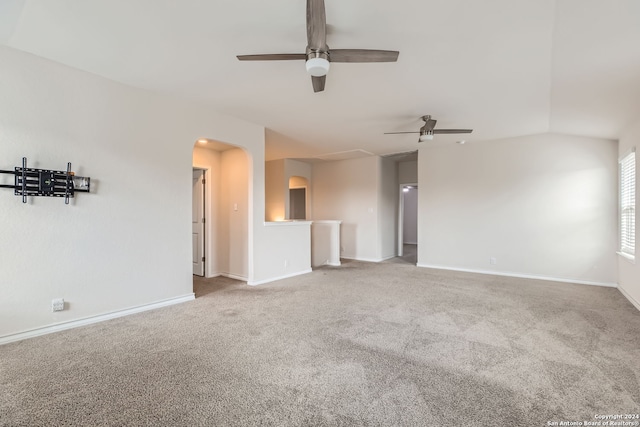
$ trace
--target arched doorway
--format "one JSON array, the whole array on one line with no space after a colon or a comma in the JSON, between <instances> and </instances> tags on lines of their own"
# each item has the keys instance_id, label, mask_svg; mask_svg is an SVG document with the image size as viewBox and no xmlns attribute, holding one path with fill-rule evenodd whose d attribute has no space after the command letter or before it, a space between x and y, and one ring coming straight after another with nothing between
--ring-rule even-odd
<instances>
[{"instance_id":1,"label":"arched doorway","mask_svg":"<svg viewBox=\"0 0 640 427\"><path fill-rule=\"evenodd\" d=\"M192 167L195 175L203 176L203 234L204 270L202 276L208 278L223 276L247 282L249 275L249 223L251 215L250 208L250 158L243 148L214 140L202 138L195 143L193 149ZM198 208L199 204L194 201L192 205L192 229L198 216L193 210ZM195 242L192 257L194 262L198 260ZM192 242L197 241L192 233ZM199 191L193 191L194 197Z\"/></svg>"}]
</instances>

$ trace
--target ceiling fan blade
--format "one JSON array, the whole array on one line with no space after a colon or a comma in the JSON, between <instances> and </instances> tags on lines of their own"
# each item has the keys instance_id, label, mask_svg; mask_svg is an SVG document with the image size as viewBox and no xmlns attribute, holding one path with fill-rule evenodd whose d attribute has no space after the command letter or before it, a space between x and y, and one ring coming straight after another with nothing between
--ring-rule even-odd
<instances>
[{"instance_id":1,"label":"ceiling fan blade","mask_svg":"<svg viewBox=\"0 0 640 427\"><path fill-rule=\"evenodd\" d=\"M307 0L307 30L308 48L314 50L320 50L327 51L326 40L326 17L324 0Z\"/></svg>"},{"instance_id":2,"label":"ceiling fan blade","mask_svg":"<svg viewBox=\"0 0 640 427\"><path fill-rule=\"evenodd\" d=\"M237 58L241 61L261 61L284 60L306 60L306 54L257 54L255 55L238 55Z\"/></svg>"},{"instance_id":3,"label":"ceiling fan blade","mask_svg":"<svg viewBox=\"0 0 640 427\"><path fill-rule=\"evenodd\" d=\"M410 131L406 131L408 132L388 132L383 134L417 134L421 132Z\"/></svg>"},{"instance_id":4,"label":"ceiling fan blade","mask_svg":"<svg viewBox=\"0 0 640 427\"><path fill-rule=\"evenodd\" d=\"M359 49L331 49L329 53L330 59L331 62L354 63L381 62L396 62L399 54L398 51L379 50Z\"/></svg>"},{"instance_id":5,"label":"ceiling fan blade","mask_svg":"<svg viewBox=\"0 0 640 427\"><path fill-rule=\"evenodd\" d=\"M312 81L314 92L319 92L324 91L326 79L326 74L325 76L317 77L312 76Z\"/></svg>"},{"instance_id":6,"label":"ceiling fan blade","mask_svg":"<svg viewBox=\"0 0 640 427\"><path fill-rule=\"evenodd\" d=\"M433 132L435 134L455 134L466 133L470 133L474 130L470 129L434 129Z\"/></svg>"}]
</instances>

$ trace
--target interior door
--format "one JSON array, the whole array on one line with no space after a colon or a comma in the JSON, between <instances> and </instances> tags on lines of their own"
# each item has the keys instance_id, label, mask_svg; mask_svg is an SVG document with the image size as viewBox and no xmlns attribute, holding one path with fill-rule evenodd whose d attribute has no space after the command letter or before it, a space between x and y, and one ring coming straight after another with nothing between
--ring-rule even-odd
<instances>
[{"instance_id":1,"label":"interior door","mask_svg":"<svg viewBox=\"0 0 640 427\"><path fill-rule=\"evenodd\" d=\"M205 181L204 170L193 169L192 214L192 245L193 275L204 276L205 271L204 266L205 262L204 243L204 226L205 222L204 209L204 185Z\"/></svg>"}]
</instances>

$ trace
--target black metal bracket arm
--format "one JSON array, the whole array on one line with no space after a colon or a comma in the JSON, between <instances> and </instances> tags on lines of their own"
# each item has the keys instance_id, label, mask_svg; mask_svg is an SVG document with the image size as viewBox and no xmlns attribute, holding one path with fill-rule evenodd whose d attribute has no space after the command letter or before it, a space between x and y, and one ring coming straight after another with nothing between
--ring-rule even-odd
<instances>
[{"instance_id":1,"label":"black metal bracket arm","mask_svg":"<svg viewBox=\"0 0 640 427\"><path fill-rule=\"evenodd\" d=\"M23 203L27 203L27 196L65 197L65 204L69 204L69 199L74 197L76 192L90 192L90 178L77 176L71 170L71 162L67 163L67 171L61 171L43 169L27 168L27 158L23 156L22 163L22 167L15 167L13 171L4 170L0 170L0 174L7 174L14 175L14 185L0 184L0 188L7 188L14 189L14 194L18 196L22 196Z\"/></svg>"}]
</instances>

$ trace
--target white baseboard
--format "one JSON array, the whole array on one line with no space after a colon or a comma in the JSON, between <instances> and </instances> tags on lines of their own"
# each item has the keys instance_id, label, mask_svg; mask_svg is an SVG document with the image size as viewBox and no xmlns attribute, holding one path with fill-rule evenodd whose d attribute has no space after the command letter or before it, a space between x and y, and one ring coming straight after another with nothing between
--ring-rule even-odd
<instances>
[{"instance_id":1,"label":"white baseboard","mask_svg":"<svg viewBox=\"0 0 640 427\"><path fill-rule=\"evenodd\" d=\"M324 263L310 266L313 268L311 269L313 269L325 266L341 266L341 262L340 261L336 262L331 262L327 260Z\"/></svg>"},{"instance_id":2,"label":"white baseboard","mask_svg":"<svg viewBox=\"0 0 640 427\"><path fill-rule=\"evenodd\" d=\"M341 259L354 260L354 261L371 262L377 263L389 258L376 258L378 259L371 258L367 258L357 257L359 258L354 257L344 256L340 256ZM394 256L390 257L390 258L394 258L392 257Z\"/></svg>"},{"instance_id":3,"label":"white baseboard","mask_svg":"<svg viewBox=\"0 0 640 427\"><path fill-rule=\"evenodd\" d=\"M510 272L504 272L485 270L481 270L458 268L453 267L424 264L417 264L418 267L456 271L465 272L489 275L493 275L520 278L540 280L568 283L617 288L619 286L615 283L600 282L563 278L525 274Z\"/></svg>"},{"instance_id":4,"label":"white baseboard","mask_svg":"<svg viewBox=\"0 0 640 427\"><path fill-rule=\"evenodd\" d=\"M298 272L292 273L277 277L263 280L259 281L253 281L247 282L248 285L253 286L269 283L275 281L289 278L309 273L313 272L312 271L312 269L309 269Z\"/></svg>"},{"instance_id":5,"label":"white baseboard","mask_svg":"<svg viewBox=\"0 0 640 427\"><path fill-rule=\"evenodd\" d=\"M636 309L640 310L640 302L636 301L622 286L618 285L618 290L630 301L632 305L634 305Z\"/></svg>"},{"instance_id":6,"label":"white baseboard","mask_svg":"<svg viewBox=\"0 0 640 427\"><path fill-rule=\"evenodd\" d=\"M241 276L229 273L221 273L217 276L221 276L236 280L247 282L248 281L247 277L243 276Z\"/></svg>"},{"instance_id":7,"label":"white baseboard","mask_svg":"<svg viewBox=\"0 0 640 427\"><path fill-rule=\"evenodd\" d=\"M388 255L390 256L385 256L381 258L368 258L356 257L342 256L339 258L344 259L357 261L368 262L372 262L377 263L385 261L389 259L395 258L398 255Z\"/></svg>"},{"instance_id":8,"label":"white baseboard","mask_svg":"<svg viewBox=\"0 0 640 427\"><path fill-rule=\"evenodd\" d=\"M233 274L229 273L219 272L218 273L214 273L210 275L205 276L206 279L210 279L218 277L223 277L230 278L236 280L243 281L247 282L247 277Z\"/></svg>"},{"instance_id":9,"label":"white baseboard","mask_svg":"<svg viewBox=\"0 0 640 427\"><path fill-rule=\"evenodd\" d=\"M80 319L68 321L7 335L0 337L0 345L48 334L83 326L142 312L194 300L196 296L192 293L186 295L126 309Z\"/></svg>"}]
</instances>

